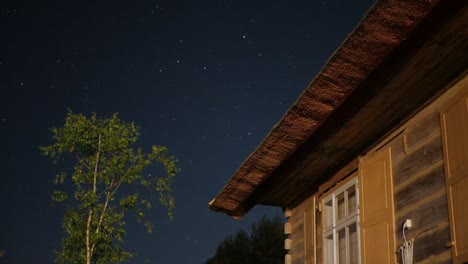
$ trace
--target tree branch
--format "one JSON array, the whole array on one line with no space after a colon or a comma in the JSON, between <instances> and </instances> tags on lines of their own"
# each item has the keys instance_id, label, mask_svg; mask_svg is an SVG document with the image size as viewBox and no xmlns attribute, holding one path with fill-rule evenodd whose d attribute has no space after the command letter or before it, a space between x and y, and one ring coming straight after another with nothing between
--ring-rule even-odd
<instances>
[{"instance_id":1,"label":"tree branch","mask_svg":"<svg viewBox=\"0 0 468 264\"><path fill-rule=\"evenodd\" d=\"M98 234L102 225L106 211L108 207L109 203L111 199L114 195L123 182L122 179L121 179L116 186L114 190L109 190L107 191L106 200L99 220L98 225L95 231L95 234ZM91 248L91 254L94 254L95 246L96 248L96 243L94 243ZM115 182L114 181L115 178L113 178L111 183L110 186L114 186Z\"/></svg>"},{"instance_id":2,"label":"tree branch","mask_svg":"<svg viewBox=\"0 0 468 264\"><path fill-rule=\"evenodd\" d=\"M97 188L97 179L98 167L100 154L101 142L101 135L100 133L98 140L98 150L97 150L95 163L94 170L94 175L93 190L94 194L96 194Z\"/></svg>"},{"instance_id":3,"label":"tree branch","mask_svg":"<svg viewBox=\"0 0 468 264\"><path fill-rule=\"evenodd\" d=\"M104 218L104 216L106 212L111 196L111 192L109 191L107 191L107 194L105 203L99 220L97 227L95 231L95 234L98 234L102 225ZM96 242L92 245L91 250L91 255L95 254L94 253L97 242Z\"/></svg>"},{"instance_id":4,"label":"tree branch","mask_svg":"<svg viewBox=\"0 0 468 264\"><path fill-rule=\"evenodd\" d=\"M109 203L111 195L110 191L108 191L107 194L105 203L99 220L98 225L95 232L96 234L100 232L99 231L103 221L105 213Z\"/></svg>"},{"instance_id":5,"label":"tree branch","mask_svg":"<svg viewBox=\"0 0 468 264\"><path fill-rule=\"evenodd\" d=\"M111 196L115 196L114 195L119 187L120 187L123 182L122 178L118 183L114 190L112 191Z\"/></svg>"},{"instance_id":6,"label":"tree branch","mask_svg":"<svg viewBox=\"0 0 468 264\"><path fill-rule=\"evenodd\" d=\"M76 157L80 163L88 169L88 171L91 171L91 169L86 162L77 155L76 156Z\"/></svg>"}]
</instances>

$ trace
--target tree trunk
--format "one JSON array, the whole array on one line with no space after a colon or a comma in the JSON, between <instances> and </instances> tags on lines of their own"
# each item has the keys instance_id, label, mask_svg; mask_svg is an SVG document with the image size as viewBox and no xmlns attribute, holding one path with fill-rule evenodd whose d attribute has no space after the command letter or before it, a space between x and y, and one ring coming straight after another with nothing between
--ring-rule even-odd
<instances>
[{"instance_id":1,"label":"tree trunk","mask_svg":"<svg viewBox=\"0 0 468 264\"><path fill-rule=\"evenodd\" d=\"M86 230L86 264L91 264L91 261L93 253L93 249L94 249L96 245L91 246L90 237L93 214L93 212L94 204L90 206ZM100 133L98 140L98 145L94 169L93 190L93 194L97 194L97 181L98 167L100 154L101 140L101 135Z\"/></svg>"},{"instance_id":2,"label":"tree trunk","mask_svg":"<svg viewBox=\"0 0 468 264\"><path fill-rule=\"evenodd\" d=\"M90 236L91 223L92 221L93 211L91 207L89 210L87 225L86 230L86 264L91 264L91 253Z\"/></svg>"}]
</instances>

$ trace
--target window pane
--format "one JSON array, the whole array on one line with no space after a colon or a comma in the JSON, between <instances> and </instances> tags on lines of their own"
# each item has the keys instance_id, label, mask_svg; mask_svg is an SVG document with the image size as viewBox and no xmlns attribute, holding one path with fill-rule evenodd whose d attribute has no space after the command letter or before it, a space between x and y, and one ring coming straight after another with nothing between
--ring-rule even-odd
<instances>
[{"instance_id":1,"label":"window pane","mask_svg":"<svg viewBox=\"0 0 468 264\"><path fill-rule=\"evenodd\" d=\"M359 255L358 248L358 237L357 232L356 223L355 223L349 226L349 239L350 247L349 245L350 255L350 263L353 264L358 264L358 253Z\"/></svg>"},{"instance_id":2,"label":"window pane","mask_svg":"<svg viewBox=\"0 0 468 264\"><path fill-rule=\"evenodd\" d=\"M344 193L345 192L341 193L337 196L336 196L337 214L337 221L343 219L345 216L345 202Z\"/></svg>"},{"instance_id":3,"label":"window pane","mask_svg":"<svg viewBox=\"0 0 468 264\"><path fill-rule=\"evenodd\" d=\"M338 232L338 244L337 248L338 262L340 264L346 264L346 234L345 229L343 229Z\"/></svg>"},{"instance_id":4,"label":"window pane","mask_svg":"<svg viewBox=\"0 0 468 264\"><path fill-rule=\"evenodd\" d=\"M324 210L324 218L325 224L324 222L325 229L327 229L333 226L333 211L332 200L329 200L329 201L325 203Z\"/></svg>"},{"instance_id":5,"label":"window pane","mask_svg":"<svg viewBox=\"0 0 468 264\"><path fill-rule=\"evenodd\" d=\"M329 264L333 264L334 262L334 250L333 235L330 235L325 238L325 263Z\"/></svg>"},{"instance_id":6,"label":"window pane","mask_svg":"<svg viewBox=\"0 0 468 264\"><path fill-rule=\"evenodd\" d=\"M348 214L352 214L356 212L357 208L357 201L356 194L355 185L354 185L347 189L348 195Z\"/></svg>"}]
</instances>

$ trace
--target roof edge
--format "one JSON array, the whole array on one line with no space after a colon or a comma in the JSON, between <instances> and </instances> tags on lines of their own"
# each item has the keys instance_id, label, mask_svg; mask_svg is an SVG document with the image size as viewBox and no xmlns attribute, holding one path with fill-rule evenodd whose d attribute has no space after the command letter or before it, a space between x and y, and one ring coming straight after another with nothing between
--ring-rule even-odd
<instances>
[{"instance_id":1,"label":"roof edge","mask_svg":"<svg viewBox=\"0 0 468 264\"><path fill-rule=\"evenodd\" d=\"M416 26L420 23L439 1L426 0L422 1L404 0L383 0L375 3L353 31L333 54L319 73L277 124L273 128L256 150L249 155L222 190L209 204L210 209L238 218L246 214L251 208L244 203L256 188L262 184L274 171L277 167L296 151L314 132L346 99L389 54L405 40Z\"/></svg>"}]
</instances>

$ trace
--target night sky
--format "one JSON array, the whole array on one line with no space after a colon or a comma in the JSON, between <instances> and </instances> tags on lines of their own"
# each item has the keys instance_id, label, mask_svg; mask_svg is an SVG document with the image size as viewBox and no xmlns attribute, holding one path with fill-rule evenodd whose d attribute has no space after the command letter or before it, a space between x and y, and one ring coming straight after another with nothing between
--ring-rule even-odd
<instances>
[{"instance_id":1,"label":"night sky","mask_svg":"<svg viewBox=\"0 0 468 264\"><path fill-rule=\"evenodd\" d=\"M217 245L228 234L242 228L249 230L252 223L263 215L283 215L279 208L256 207L241 221L209 211L207 203L220 191L243 161L259 144L320 70L326 61L358 23L372 4L373 0L236 1L232 0L204 1L32 1L25 2L0 0L0 249L6 252L0 263L53 263L52 249L59 249L62 232L61 224L64 206L51 203L54 176L64 165L54 166L49 159L41 156L38 146L51 143L49 128L63 125L67 109L80 113L108 116L117 111L122 119L135 122L142 127L141 146L164 145L180 160L181 173L177 177L175 185L176 208L174 221L170 222L163 208L154 208L152 216L156 225L153 234L147 234L143 226L131 220L128 226L128 248L141 254L130 263L202 263L215 253Z\"/></svg>"}]
</instances>

